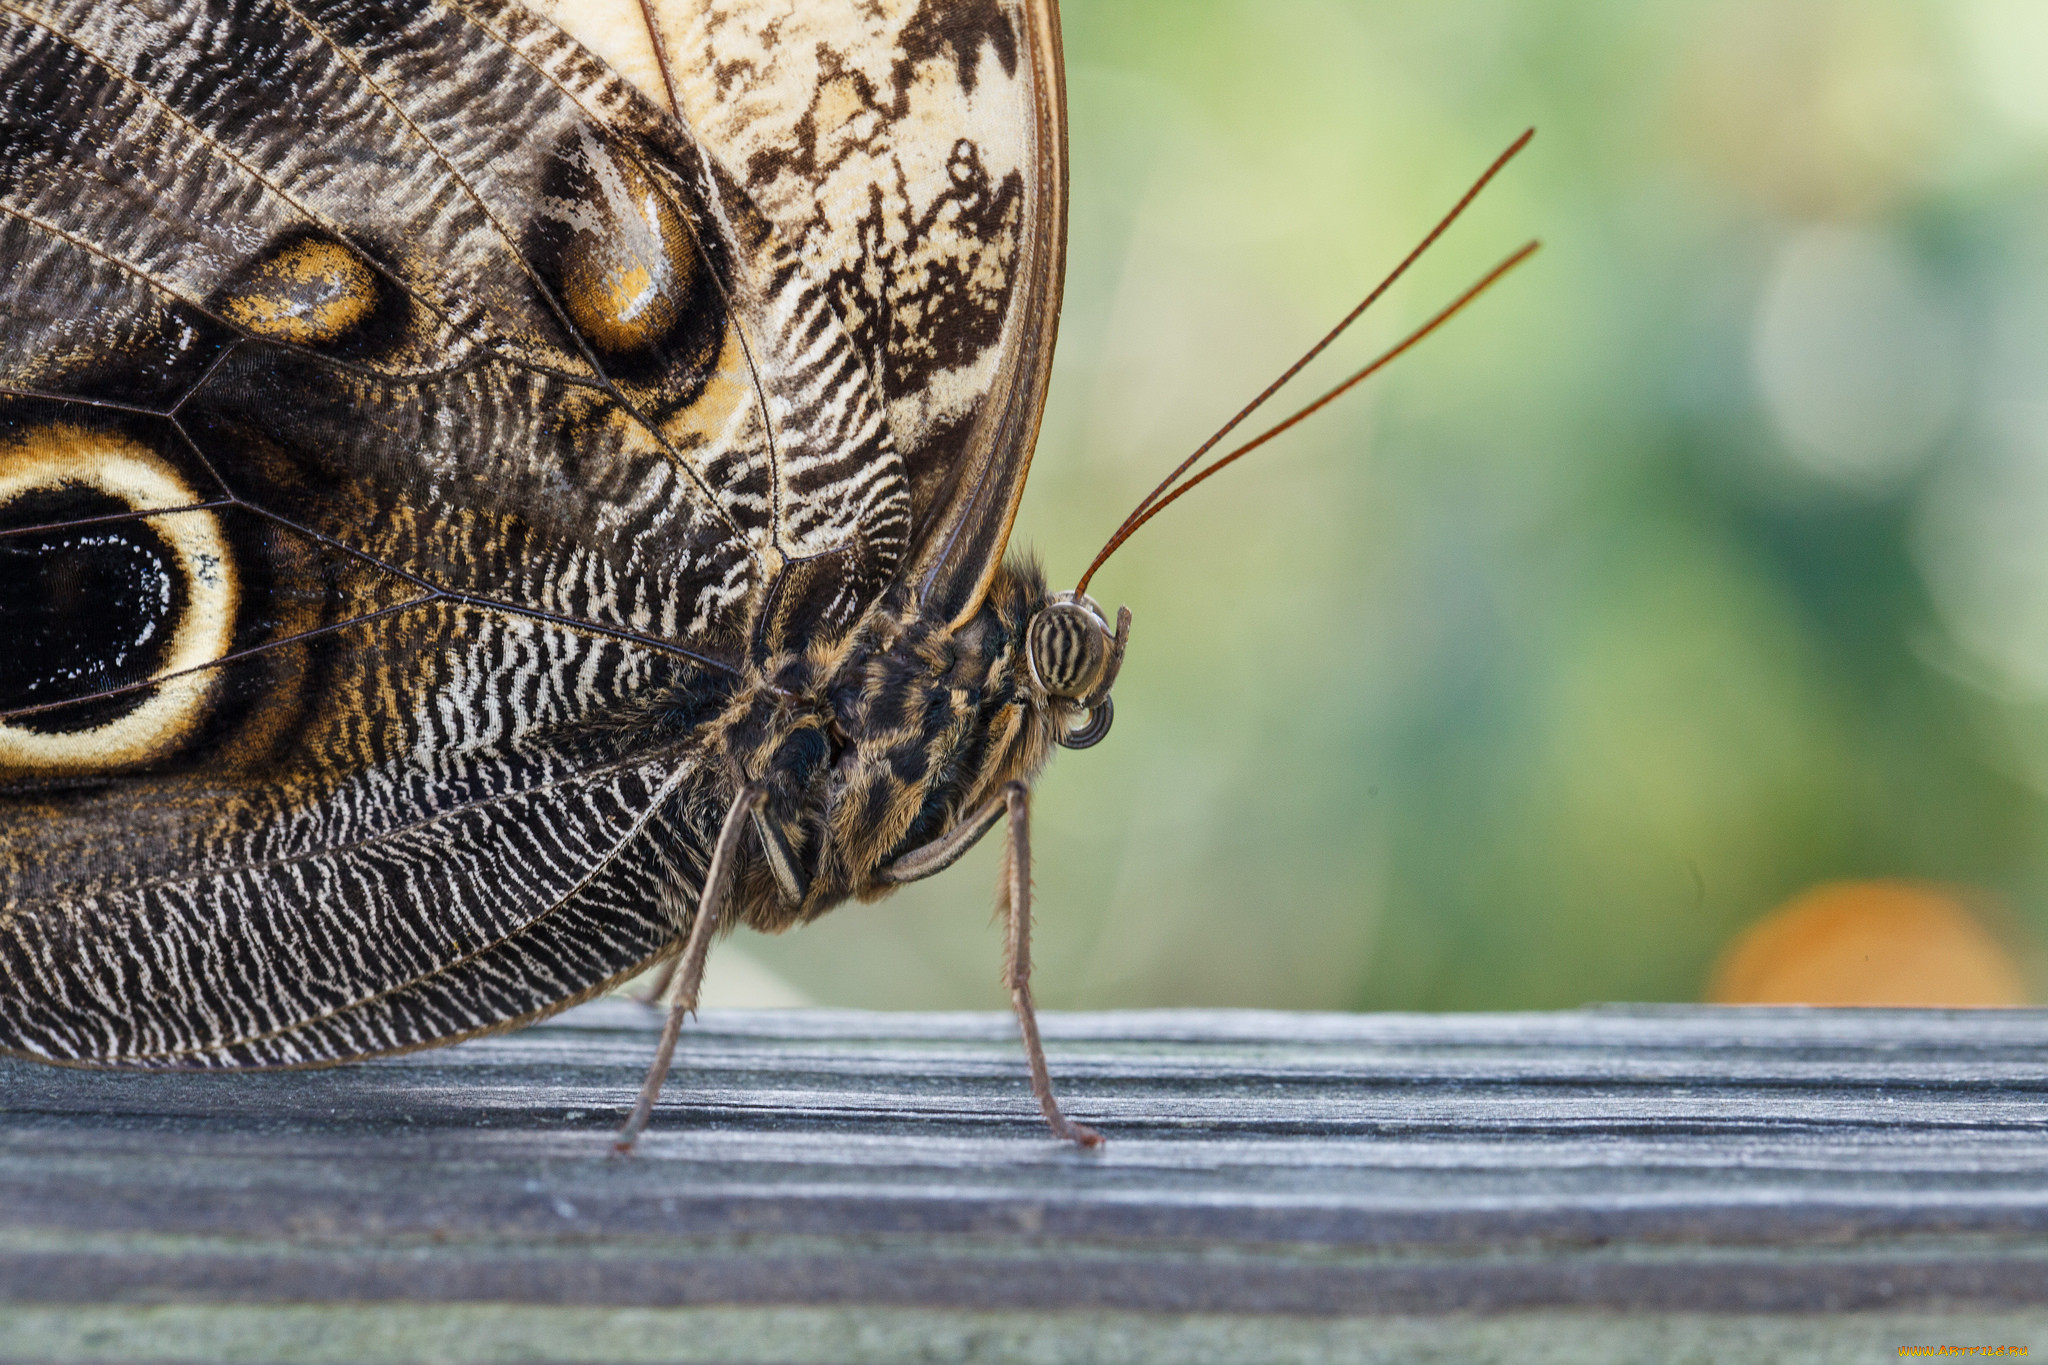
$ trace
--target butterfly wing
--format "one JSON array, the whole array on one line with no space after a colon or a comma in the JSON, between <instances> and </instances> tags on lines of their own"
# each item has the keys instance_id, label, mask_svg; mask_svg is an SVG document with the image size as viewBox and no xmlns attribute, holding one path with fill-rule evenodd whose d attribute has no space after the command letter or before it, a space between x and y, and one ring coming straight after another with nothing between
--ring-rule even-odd
<instances>
[{"instance_id":1,"label":"butterfly wing","mask_svg":"<svg viewBox=\"0 0 2048 1365\"><path fill-rule=\"evenodd\" d=\"M814 628L840 627L902 570L910 533L908 478L859 357L792 264L788 246L712 154L558 31L505 3L188 0L176 4L36 3L0 12L0 254L16 265L0 282L0 607L10 646L0 686L0 1048L63 1060L148 1065L292 1065L444 1041L563 1004L644 962L675 932L661 895L702 844L691 735L734 686L780 589L797 579Z\"/></svg>"},{"instance_id":2,"label":"butterfly wing","mask_svg":"<svg viewBox=\"0 0 2048 1365\"><path fill-rule=\"evenodd\" d=\"M678 102L689 122L740 176L749 196L793 244L807 274L833 302L876 384L910 480L913 524L905 571L928 613L954 620L975 610L1003 553L1034 447L1050 369L1063 280L1066 229L1066 118L1058 14L1054 0L888 0L858 7L779 0L664 0L659 9Z\"/></svg>"},{"instance_id":3,"label":"butterfly wing","mask_svg":"<svg viewBox=\"0 0 2048 1365\"><path fill-rule=\"evenodd\" d=\"M1056 9L1050 0L1017 6L973 0L897 5L656 2L666 54L649 41L639 0L559 0L536 4L686 116L700 147L739 181L724 198L755 210L789 301L780 312L835 335L831 349L806 341L811 363L782 372L784 391L824 434L810 441L820 453L836 450L831 422L846 430L845 394L876 394L911 483L911 529L906 552L927 562L916 582L926 601L971 613L1002 554L1030 458L1051 358L1065 245L1064 107ZM530 987L597 950L638 942L630 890L582 898L480 955L317 1025L346 1039L406 1032L417 1018L531 1017L557 1000ZM756 649L801 643L839 628L831 606L845 578L831 554L791 559L750 626ZM684 834L678 879L694 888L706 837L723 814L722 801L699 799ZM810 494L826 510L844 498L792 480L784 499ZM871 534L895 524L870 514Z\"/></svg>"}]
</instances>

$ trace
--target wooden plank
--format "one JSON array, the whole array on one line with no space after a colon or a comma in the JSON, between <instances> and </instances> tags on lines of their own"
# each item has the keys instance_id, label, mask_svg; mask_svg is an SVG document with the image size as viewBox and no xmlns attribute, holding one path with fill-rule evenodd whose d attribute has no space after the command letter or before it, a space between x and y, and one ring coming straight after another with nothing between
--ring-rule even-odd
<instances>
[{"instance_id":1,"label":"wooden plank","mask_svg":"<svg viewBox=\"0 0 2048 1365\"><path fill-rule=\"evenodd\" d=\"M816 1011L710 1012L691 1030L655 1128L632 1158L608 1148L653 1044L652 1012L607 1000L516 1036L336 1071L259 1075L117 1075L0 1062L0 1341L37 1342L38 1359L384 1359L358 1329L406 1321L462 1359L899 1359L905 1342L955 1331L997 1353L958 1359L1117 1359L1085 1344L1165 1333L1183 1360L1224 1359L1257 1340L1289 1359L1360 1359L1398 1343L1464 1341L1449 1358L1523 1359L1555 1327L1560 1359L1639 1358L1645 1341L1838 1341L1994 1323L2011 1332L2048 1326L2048 1013L1614 1008L1534 1015L1368 1016L1186 1011L1048 1016L1048 1045L1071 1110L1110 1136L1096 1154L1055 1144L1038 1124L1006 1017ZM619 1313L643 1315L666 1354L590 1354ZM515 1320L522 1355L485 1350ZM266 1351L237 1358L235 1323Z\"/></svg>"}]
</instances>

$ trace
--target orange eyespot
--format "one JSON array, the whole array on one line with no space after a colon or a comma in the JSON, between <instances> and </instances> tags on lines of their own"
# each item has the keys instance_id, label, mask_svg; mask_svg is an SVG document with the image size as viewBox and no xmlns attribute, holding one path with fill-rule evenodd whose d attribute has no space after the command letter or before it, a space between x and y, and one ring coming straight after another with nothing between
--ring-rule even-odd
<instances>
[{"instance_id":1,"label":"orange eyespot","mask_svg":"<svg viewBox=\"0 0 2048 1365\"><path fill-rule=\"evenodd\" d=\"M591 201L578 207L595 212L600 228L577 233L562 257L563 303L581 334L601 350L617 353L641 350L659 343L681 320L697 267L696 249L687 225L670 200L637 164L592 154L589 179Z\"/></svg>"},{"instance_id":2,"label":"orange eyespot","mask_svg":"<svg viewBox=\"0 0 2048 1365\"><path fill-rule=\"evenodd\" d=\"M222 315L233 325L264 339L302 345L329 344L362 325L376 310L379 286L374 272L351 248L329 239L310 238L291 243L260 263L220 304Z\"/></svg>"}]
</instances>

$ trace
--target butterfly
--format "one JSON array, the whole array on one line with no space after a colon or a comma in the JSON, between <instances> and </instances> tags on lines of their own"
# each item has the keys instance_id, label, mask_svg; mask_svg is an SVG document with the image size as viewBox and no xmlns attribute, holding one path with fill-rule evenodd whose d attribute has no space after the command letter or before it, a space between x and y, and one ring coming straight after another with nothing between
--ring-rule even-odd
<instances>
[{"instance_id":1,"label":"butterfly","mask_svg":"<svg viewBox=\"0 0 2048 1365\"><path fill-rule=\"evenodd\" d=\"M14 0L0 20L0 486L0 1052L72 1065L164 1069L308 1067L435 1046L532 1022L668 961L664 1042L622 1142L645 1125L716 935L739 924L774 932L943 869L1000 824L1010 984L1036 1096L1056 1135L1096 1143L1055 1101L1030 998L1028 788L1054 751L1101 740L1131 623L1005 552L1044 405L1065 264L1065 109L1055 0L701 1L621 13L660 78L640 88L534 8L496 0ZM1162 484L1103 553L1171 499Z\"/></svg>"}]
</instances>

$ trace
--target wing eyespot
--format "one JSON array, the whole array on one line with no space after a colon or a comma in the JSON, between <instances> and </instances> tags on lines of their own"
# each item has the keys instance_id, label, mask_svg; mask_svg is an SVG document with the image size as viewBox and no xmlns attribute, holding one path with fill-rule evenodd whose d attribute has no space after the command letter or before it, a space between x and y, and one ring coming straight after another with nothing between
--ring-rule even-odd
<instances>
[{"instance_id":1,"label":"wing eyespot","mask_svg":"<svg viewBox=\"0 0 2048 1365\"><path fill-rule=\"evenodd\" d=\"M677 208L640 167L626 160L608 160L592 178L595 192L588 203L602 228L577 234L561 258L563 304L586 339L607 352L645 350L675 330L696 279L696 246Z\"/></svg>"},{"instance_id":2,"label":"wing eyespot","mask_svg":"<svg viewBox=\"0 0 2048 1365\"><path fill-rule=\"evenodd\" d=\"M523 247L558 306L566 329L606 379L619 386L650 420L659 422L694 403L724 368L731 329L717 269L699 239L690 212L691 194L661 164L634 150L583 131L565 140L550 157L522 237Z\"/></svg>"},{"instance_id":3,"label":"wing eyespot","mask_svg":"<svg viewBox=\"0 0 2048 1365\"><path fill-rule=\"evenodd\" d=\"M219 517L170 463L139 442L111 433L51 425L0 446L0 640L0 772L57 775L111 771L163 758L195 734L207 716L217 685L211 665L230 650L240 596L236 563Z\"/></svg>"},{"instance_id":4,"label":"wing eyespot","mask_svg":"<svg viewBox=\"0 0 2048 1365\"><path fill-rule=\"evenodd\" d=\"M672 201L638 165L625 158L591 157L583 208L590 225L573 235L560 255L564 307L582 335L601 350L615 355L642 352L665 341L682 321L695 289L700 265L691 232Z\"/></svg>"},{"instance_id":5,"label":"wing eyespot","mask_svg":"<svg viewBox=\"0 0 2048 1365\"><path fill-rule=\"evenodd\" d=\"M218 303L220 314L235 327L262 339L304 346L332 345L365 326L379 310L382 292L376 273L353 249L332 239L310 235L283 243L249 269Z\"/></svg>"}]
</instances>

